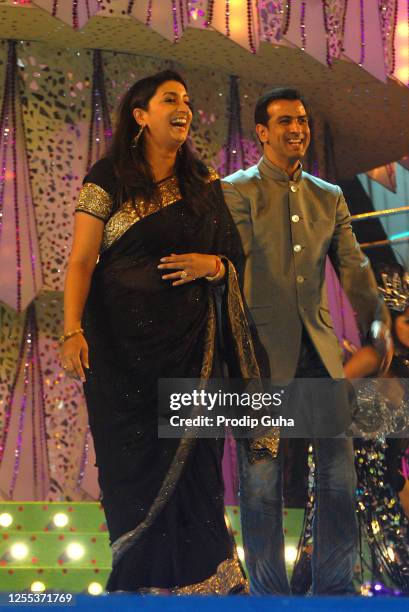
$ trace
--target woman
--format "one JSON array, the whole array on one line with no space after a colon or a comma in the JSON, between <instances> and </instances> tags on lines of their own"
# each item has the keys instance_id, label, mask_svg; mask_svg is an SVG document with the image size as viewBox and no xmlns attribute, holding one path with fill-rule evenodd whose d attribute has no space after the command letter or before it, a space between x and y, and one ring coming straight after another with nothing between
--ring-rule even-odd
<instances>
[{"instance_id":1,"label":"woman","mask_svg":"<svg viewBox=\"0 0 409 612\"><path fill-rule=\"evenodd\" d=\"M217 343L215 305L217 286L224 282L232 352L230 362L240 375L249 378L259 375L238 289L235 268L241 265L241 251L238 236L223 199L217 175L196 158L187 141L192 112L185 83L176 72L165 71L136 82L122 99L116 132L108 155L95 164L85 179L76 210L74 241L67 273L65 296L65 328L62 352L63 367L83 380L94 441L104 508L113 549L113 569L107 584L107 591L149 592L163 589L178 593L224 593L244 591L246 584L225 525L221 468L223 439L157 439L157 385L160 378L207 378L220 374L220 359Z\"/></svg>"},{"instance_id":2,"label":"woman","mask_svg":"<svg viewBox=\"0 0 409 612\"><path fill-rule=\"evenodd\" d=\"M370 424L371 419L374 415L372 426L379 424L385 433L392 432L409 424L407 410L409 367L409 291L408 276L401 267L384 266L381 276L381 285L379 289L382 294L391 314L392 322L393 354L389 363L385 367L379 354L372 345L365 346L358 350L347 362L344 367L346 377L350 379L362 379L375 376L382 370L386 370L382 375L382 380L378 380L376 386L382 401L383 411L375 402L372 410L368 408L367 390L363 389L364 401L358 409L360 414L366 412L365 419ZM400 437L390 437L385 447L385 461L387 481L395 494L399 497L404 514L409 518L409 482L402 472L401 460L407 445L407 439Z\"/></svg>"},{"instance_id":3,"label":"woman","mask_svg":"<svg viewBox=\"0 0 409 612\"><path fill-rule=\"evenodd\" d=\"M392 320L393 353L389 364L385 362L373 346L367 345L356 351L344 366L345 376L353 382L356 389L356 408L353 420L356 436L364 435L355 439L355 461L358 479L357 498L357 510L362 534L366 534L366 540L372 560L371 568L372 582L389 580L405 592L409 592L409 582L407 570L409 562L409 482L402 470L402 460L408 447L408 439L404 437L388 437L385 442L384 435L393 432L400 434L408 430L409 420L409 279L407 274L398 265L383 267L379 289L389 309ZM308 590L311 576L310 565L311 543L314 491L310 488L303 531L300 541L298 557L292 580L293 591L300 595ZM311 472L315 468L310 456Z\"/></svg>"}]
</instances>

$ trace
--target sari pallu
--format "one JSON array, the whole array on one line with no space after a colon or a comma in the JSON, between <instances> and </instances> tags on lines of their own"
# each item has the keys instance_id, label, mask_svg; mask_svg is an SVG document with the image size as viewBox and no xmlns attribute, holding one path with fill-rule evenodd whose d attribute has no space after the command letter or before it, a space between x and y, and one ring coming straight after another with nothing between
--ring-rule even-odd
<instances>
[{"instance_id":1,"label":"sari pallu","mask_svg":"<svg viewBox=\"0 0 409 612\"><path fill-rule=\"evenodd\" d=\"M245 590L246 582L225 525L221 465L224 439L157 439L157 384L159 378L207 378L218 374L217 319L215 313L215 288L202 278L175 288L161 277L164 272L157 269L161 257L174 253L198 252L219 254L226 258L227 274L225 297L236 364L244 378L255 378L258 372L239 291L234 263L240 268L242 255L238 234L225 205L216 175L211 172L208 185L212 204L205 216L197 216L181 198L176 177L159 183L160 203L124 204L111 216L115 185L112 167L108 160L102 160L93 167L80 195L77 211L93 214L106 221L101 255L93 275L84 321L90 352L90 367L84 387L95 448L104 508L113 550L113 569L107 585L109 591L120 590L146 592L165 589L177 593L227 593Z\"/></svg>"}]
</instances>

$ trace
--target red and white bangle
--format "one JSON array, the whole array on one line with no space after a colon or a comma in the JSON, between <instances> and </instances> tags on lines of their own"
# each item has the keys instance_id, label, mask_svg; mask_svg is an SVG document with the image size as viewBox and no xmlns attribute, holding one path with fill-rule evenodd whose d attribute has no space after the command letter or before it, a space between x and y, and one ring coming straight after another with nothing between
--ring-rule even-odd
<instances>
[{"instance_id":1,"label":"red and white bangle","mask_svg":"<svg viewBox=\"0 0 409 612\"><path fill-rule=\"evenodd\" d=\"M215 255L216 259L216 270L214 275L205 277L206 280L212 282L220 279L224 271L222 261L220 257Z\"/></svg>"}]
</instances>

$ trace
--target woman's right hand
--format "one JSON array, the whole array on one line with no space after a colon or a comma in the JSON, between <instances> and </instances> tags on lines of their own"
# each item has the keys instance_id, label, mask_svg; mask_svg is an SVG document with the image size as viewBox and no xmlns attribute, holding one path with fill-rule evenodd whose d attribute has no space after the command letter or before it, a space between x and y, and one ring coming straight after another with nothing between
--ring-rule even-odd
<instances>
[{"instance_id":1,"label":"woman's right hand","mask_svg":"<svg viewBox=\"0 0 409 612\"><path fill-rule=\"evenodd\" d=\"M70 377L76 378L85 383L85 379L84 366L87 370L89 367L88 354L88 345L82 333L73 336L64 342L61 348L61 359L62 367Z\"/></svg>"}]
</instances>

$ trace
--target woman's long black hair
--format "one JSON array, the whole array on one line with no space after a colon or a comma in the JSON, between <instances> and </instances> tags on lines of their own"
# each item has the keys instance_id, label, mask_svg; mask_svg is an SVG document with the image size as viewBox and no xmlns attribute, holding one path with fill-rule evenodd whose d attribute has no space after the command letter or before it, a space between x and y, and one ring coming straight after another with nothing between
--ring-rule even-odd
<instances>
[{"instance_id":1,"label":"woman's long black hair","mask_svg":"<svg viewBox=\"0 0 409 612\"><path fill-rule=\"evenodd\" d=\"M139 108L147 110L149 102L161 84L170 81L175 81L180 83L187 89L186 83L176 71L166 70L137 81L122 98L118 111L117 123L112 142L107 152L107 156L112 160L120 187L115 209L125 200L135 200L140 197L147 201L152 201L157 194L153 174L145 155L145 150L143 134L136 144L133 148L134 139L140 129L133 115L134 108ZM199 214L208 207L206 185L209 171L205 164L199 160L187 140L181 147L177 155L175 171L178 178L182 198L192 206L193 210Z\"/></svg>"}]
</instances>

